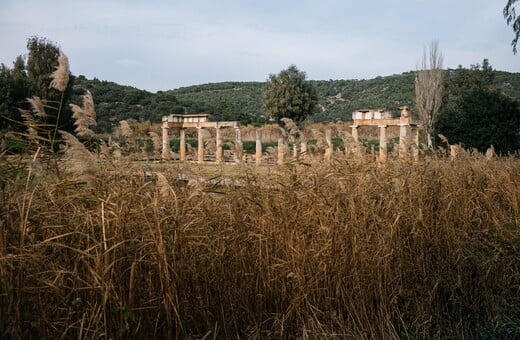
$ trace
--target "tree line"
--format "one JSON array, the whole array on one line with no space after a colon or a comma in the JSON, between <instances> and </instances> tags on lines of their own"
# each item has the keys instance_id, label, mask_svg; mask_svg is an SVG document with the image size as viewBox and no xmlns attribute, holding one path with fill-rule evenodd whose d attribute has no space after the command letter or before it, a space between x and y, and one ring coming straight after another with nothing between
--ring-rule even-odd
<instances>
[{"instance_id":1,"label":"tree line","mask_svg":"<svg viewBox=\"0 0 520 340\"><path fill-rule=\"evenodd\" d=\"M215 120L237 120L244 124L261 124L287 116L297 121L326 122L351 119L351 112L361 108L385 109L393 112L397 115L401 106L407 106L418 112L415 84L419 71L411 71L396 75L357 80L307 80L304 72L292 65L276 74L269 75L267 82L227 82L198 85L154 93L94 78L90 80L81 75L75 76L71 74L67 89L61 93L49 87L51 74L55 70L60 51L56 44L44 38L32 37L27 42L28 57L18 56L11 67L0 64L0 130L22 130L20 109L31 109L27 99L33 96L44 98L50 102L64 102L63 111L59 118L60 129L72 130L70 103L80 103L82 95L89 89L96 103L97 119L96 133L109 133L123 120L160 122L162 116L174 113L208 113ZM492 144L498 151L507 152L520 148L518 101L520 97L520 74L497 71L492 68L488 60L484 60L481 64L442 70L444 91L442 97L442 104L431 136L442 134L454 143L459 143L482 150ZM297 108L300 104L306 107L302 112ZM282 103L291 107L285 109Z\"/></svg>"}]
</instances>

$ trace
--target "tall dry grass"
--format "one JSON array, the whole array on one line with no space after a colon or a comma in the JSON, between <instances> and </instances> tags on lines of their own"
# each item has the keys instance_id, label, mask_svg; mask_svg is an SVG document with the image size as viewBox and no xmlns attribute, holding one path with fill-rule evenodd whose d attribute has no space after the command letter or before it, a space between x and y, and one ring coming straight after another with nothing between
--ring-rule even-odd
<instances>
[{"instance_id":1,"label":"tall dry grass","mask_svg":"<svg viewBox=\"0 0 520 340\"><path fill-rule=\"evenodd\" d=\"M310 167L291 164L259 175L243 164L243 172L229 186L213 182L185 184L173 168L153 177L132 165L104 163L90 187L77 182L75 173L34 175L6 159L1 162L0 295L0 335L4 338L313 338L514 338L520 335L520 162L516 159L493 159L463 153L456 161L430 157L414 165L394 160L383 167L362 159L336 159L331 165Z\"/></svg>"}]
</instances>

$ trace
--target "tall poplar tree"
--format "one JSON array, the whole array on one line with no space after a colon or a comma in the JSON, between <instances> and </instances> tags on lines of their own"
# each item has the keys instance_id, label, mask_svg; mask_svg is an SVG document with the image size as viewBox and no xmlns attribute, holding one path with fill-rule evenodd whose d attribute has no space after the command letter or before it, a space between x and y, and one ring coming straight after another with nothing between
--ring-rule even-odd
<instances>
[{"instance_id":1,"label":"tall poplar tree","mask_svg":"<svg viewBox=\"0 0 520 340\"><path fill-rule=\"evenodd\" d=\"M426 134L428 147L432 149L434 142L433 134L434 134L438 113L441 107L443 95L443 83L442 68L443 58L441 53L438 48L438 43L432 40L427 54L426 47L423 52L423 56L420 68L418 69L415 81L415 94L416 106L423 123Z\"/></svg>"}]
</instances>

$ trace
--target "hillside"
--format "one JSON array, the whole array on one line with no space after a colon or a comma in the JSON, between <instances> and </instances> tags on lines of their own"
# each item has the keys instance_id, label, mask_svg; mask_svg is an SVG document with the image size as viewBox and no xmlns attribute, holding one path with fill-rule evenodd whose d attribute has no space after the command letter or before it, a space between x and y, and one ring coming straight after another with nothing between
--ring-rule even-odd
<instances>
[{"instance_id":1,"label":"hillside","mask_svg":"<svg viewBox=\"0 0 520 340\"><path fill-rule=\"evenodd\" d=\"M79 75L75 80L74 88L77 101L85 89L89 89L94 95L98 117L98 131L103 132L110 131L117 122L124 119L148 120L159 123L162 116L173 113L210 113L214 120L238 120L245 124L266 122L266 117L262 115L261 102L261 94L264 82L227 82L203 84L154 93L97 79L89 80ZM384 109L397 113L399 107L407 105L413 109L414 83L415 72L407 72L398 75L394 75L365 80L328 80L310 81L316 86L319 99L318 112L310 119L320 122L351 119L351 112L360 108L373 108ZM494 70L494 81L497 89L508 96L520 100L520 73L512 73ZM455 75L458 70L448 70L446 74Z\"/></svg>"}]
</instances>

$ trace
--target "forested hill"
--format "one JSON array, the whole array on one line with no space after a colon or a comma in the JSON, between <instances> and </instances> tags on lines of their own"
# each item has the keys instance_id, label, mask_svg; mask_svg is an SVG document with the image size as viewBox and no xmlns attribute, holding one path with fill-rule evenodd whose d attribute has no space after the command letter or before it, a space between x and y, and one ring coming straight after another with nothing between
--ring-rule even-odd
<instances>
[{"instance_id":1,"label":"forested hill","mask_svg":"<svg viewBox=\"0 0 520 340\"><path fill-rule=\"evenodd\" d=\"M172 113L211 113L214 120L238 120L244 123L262 123L266 121L261 109L261 94L264 82L227 82L203 84L154 93L97 79L89 80L80 75L75 81L75 94L79 97L84 89L89 89L95 98L99 131L108 131L119 121L125 119L148 120L158 123L162 116ZM316 87L319 99L318 111L311 119L316 121L350 120L352 111L362 108L384 109L397 112L399 107L406 105L413 109L414 83L415 72L408 72L394 75L365 80L329 80L311 81ZM512 73L494 70L494 82L497 89L508 96L520 100L520 73ZM455 74L458 70L448 70L447 74Z\"/></svg>"}]
</instances>

